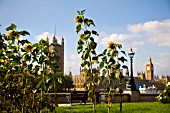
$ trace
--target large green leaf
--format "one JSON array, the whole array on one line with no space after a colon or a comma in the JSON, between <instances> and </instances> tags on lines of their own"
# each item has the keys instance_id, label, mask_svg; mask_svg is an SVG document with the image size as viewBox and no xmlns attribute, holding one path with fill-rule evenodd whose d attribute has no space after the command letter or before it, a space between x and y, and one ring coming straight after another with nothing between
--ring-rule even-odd
<instances>
[{"instance_id":1,"label":"large green leaf","mask_svg":"<svg viewBox=\"0 0 170 113\"><path fill-rule=\"evenodd\" d=\"M27 39L25 40L20 40L17 42L22 44L22 47L25 43L26 44L31 42L29 41Z\"/></svg>"},{"instance_id":2,"label":"large green leaf","mask_svg":"<svg viewBox=\"0 0 170 113\"><path fill-rule=\"evenodd\" d=\"M83 45L85 43L80 39L79 38L78 45Z\"/></svg>"},{"instance_id":3,"label":"large green leaf","mask_svg":"<svg viewBox=\"0 0 170 113\"><path fill-rule=\"evenodd\" d=\"M94 50L93 50L90 52L94 55L96 55L96 51Z\"/></svg>"},{"instance_id":4,"label":"large green leaf","mask_svg":"<svg viewBox=\"0 0 170 113\"><path fill-rule=\"evenodd\" d=\"M120 51L125 55L126 55L125 51Z\"/></svg>"},{"instance_id":5,"label":"large green leaf","mask_svg":"<svg viewBox=\"0 0 170 113\"><path fill-rule=\"evenodd\" d=\"M77 35L78 33L81 29L81 24L79 24L76 26L76 29Z\"/></svg>"},{"instance_id":6,"label":"large green leaf","mask_svg":"<svg viewBox=\"0 0 170 113\"><path fill-rule=\"evenodd\" d=\"M60 83L62 83L62 78L60 76L58 79L59 84Z\"/></svg>"},{"instance_id":7,"label":"large green leaf","mask_svg":"<svg viewBox=\"0 0 170 113\"><path fill-rule=\"evenodd\" d=\"M105 55L106 55L107 49L105 49L102 54Z\"/></svg>"},{"instance_id":8,"label":"large green leaf","mask_svg":"<svg viewBox=\"0 0 170 113\"><path fill-rule=\"evenodd\" d=\"M122 68L127 69L129 68L125 65L123 65Z\"/></svg>"},{"instance_id":9,"label":"large green leaf","mask_svg":"<svg viewBox=\"0 0 170 113\"><path fill-rule=\"evenodd\" d=\"M97 35L95 36L99 36L100 35L96 32L98 31L92 30L92 34Z\"/></svg>"},{"instance_id":10,"label":"large green leaf","mask_svg":"<svg viewBox=\"0 0 170 113\"><path fill-rule=\"evenodd\" d=\"M81 15L81 12L79 11L77 11L78 15Z\"/></svg>"},{"instance_id":11,"label":"large green leaf","mask_svg":"<svg viewBox=\"0 0 170 113\"><path fill-rule=\"evenodd\" d=\"M84 59L81 64L81 67L84 67L87 63L86 59L85 61Z\"/></svg>"},{"instance_id":12,"label":"large green leaf","mask_svg":"<svg viewBox=\"0 0 170 113\"><path fill-rule=\"evenodd\" d=\"M97 45L97 43L95 42L91 42L90 45L90 49L96 49Z\"/></svg>"},{"instance_id":13,"label":"large green leaf","mask_svg":"<svg viewBox=\"0 0 170 113\"><path fill-rule=\"evenodd\" d=\"M101 70L104 66L104 62L103 61L99 63L101 64L99 66Z\"/></svg>"},{"instance_id":14,"label":"large green leaf","mask_svg":"<svg viewBox=\"0 0 170 113\"><path fill-rule=\"evenodd\" d=\"M7 31L11 30L15 30L17 26L15 24L11 24L10 26L6 28Z\"/></svg>"},{"instance_id":15,"label":"large green leaf","mask_svg":"<svg viewBox=\"0 0 170 113\"><path fill-rule=\"evenodd\" d=\"M83 48L83 46L82 45L78 45L77 50L78 54L82 52Z\"/></svg>"},{"instance_id":16,"label":"large green leaf","mask_svg":"<svg viewBox=\"0 0 170 113\"><path fill-rule=\"evenodd\" d=\"M81 13L81 15L84 15L85 14L85 10L82 10Z\"/></svg>"},{"instance_id":17,"label":"large green leaf","mask_svg":"<svg viewBox=\"0 0 170 113\"><path fill-rule=\"evenodd\" d=\"M23 36L30 35L30 33L24 30L25 31L20 31L20 34Z\"/></svg>"},{"instance_id":18,"label":"large green leaf","mask_svg":"<svg viewBox=\"0 0 170 113\"><path fill-rule=\"evenodd\" d=\"M85 39L87 39L91 36L91 32L87 30L85 32L84 30Z\"/></svg>"},{"instance_id":19,"label":"large green leaf","mask_svg":"<svg viewBox=\"0 0 170 113\"><path fill-rule=\"evenodd\" d=\"M107 62L107 57L105 55L102 59L103 62Z\"/></svg>"},{"instance_id":20,"label":"large green leaf","mask_svg":"<svg viewBox=\"0 0 170 113\"><path fill-rule=\"evenodd\" d=\"M87 50L85 51L84 51L83 55L83 59L87 59L89 55L89 51Z\"/></svg>"},{"instance_id":21,"label":"large green leaf","mask_svg":"<svg viewBox=\"0 0 170 113\"><path fill-rule=\"evenodd\" d=\"M105 69L103 70L102 71L102 76L105 76L107 72L107 70Z\"/></svg>"},{"instance_id":22,"label":"large green leaf","mask_svg":"<svg viewBox=\"0 0 170 113\"><path fill-rule=\"evenodd\" d=\"M117 58L121 61L122 61L123 64L126 60L127 61L123 56L119 58Z\"/></svg>"},{"instance_id":23,"label":"large green leaf","mask_svg":"<svg viewBox=\"0 0 170 113\"><path fill-rule=\"evenodd\" d=\"M11 24L10 26L6 28L7 31L12 30L14 30L18 27L14 24Z\"/></svg>"},{"instance_id":24,"label":"large green leaf","mask_svg":"<svg viewBox=\"0 0 170 113\"><path fill-rule=\"evenodd\" d=\"M116 61L112 58L110 58L109 61L111 64L112 65L116 63Z\"/></svg>"}]
</instances>

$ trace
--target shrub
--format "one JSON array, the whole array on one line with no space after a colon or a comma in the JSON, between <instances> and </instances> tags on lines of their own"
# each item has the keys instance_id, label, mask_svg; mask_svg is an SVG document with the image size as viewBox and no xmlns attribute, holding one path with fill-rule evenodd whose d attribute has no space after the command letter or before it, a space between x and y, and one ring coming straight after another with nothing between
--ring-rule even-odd
<instances>
[{"instance_id":1,"label":"shrub","mask_svg":"<svg viewBox=\"0 0 170 113\"><path fill-rule=\"evenodd\" d=\"M160 94L157 98L157 100L163 103L170 103L170 85L167 85L163 91L161 94L160 92Z\"/></svg>"}]
</instances>

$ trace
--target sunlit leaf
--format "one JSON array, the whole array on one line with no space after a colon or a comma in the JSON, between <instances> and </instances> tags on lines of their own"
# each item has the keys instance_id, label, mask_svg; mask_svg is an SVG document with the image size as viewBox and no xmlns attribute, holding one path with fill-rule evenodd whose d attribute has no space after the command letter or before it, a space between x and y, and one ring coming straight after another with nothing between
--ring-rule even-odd
<instances>
[{"instance_id":1,"label":"sunlit leaf","mask_svg":"<svg viewBox=\"0 0 170 113\"><path fill-rule=\"evenodd\" d=\"M21 31L20 34L24 36L29 35L30 35L30 33L24 30L25 31Z\"/></svg>"},{"instance_id":2,"label":"sunlit leaf","mask_svg":"<svg viewBox=\"0 0 170 113\"><path fill-rule=\"evenodd\" d=\"M100 35L96 32L98 31L92 30L92 34L97 35L95 36L99 36Z\"/></svg>"},{"instance_id":3,"label":"sunlit leaf","mask_svg":"<svg viewBox=\"0 0 170 113\"><path fill-rule=\"evenodd\" d=\"M85 14L85 10L82 10L81 13L81 15L84 15Z\"/></svg>"},{"instance_id":4,"label":"sunlit leaf","mask_svg":"<svg viewBox=\"0 0 170 113\"><path fill-rule=\"evenodd\" d=\"M59 83L62 83L62 78L59 77L58 80Z\"/></svg>"},{"instance_id":5,"label":"sunlit leaf","mask_svg":"<svg viewBox=\"0 0 170 113\"><path fill-rule=\"evenodd\" d=\"M85 43L80 39L79 38L78 45L83 45Z\"/></svg>"},{"instance_id":6,"label":"sunlit leaf","mask_svg":"<svg viewBox=\"0 0 170 113\"><path fill-rule=\"evenodd\" d=\"M95 52L94 50L90 52L94 55L96 55L96 51Z\"/></svg>"},{"instance_id":7,"label":"sunlit leaf","mask_svg":"<svg viewBox=\"0 0 170 113\"><path fill-rule=\"evenodd\" d=\"M122 68L127 69L129 68L125 65L123 65Z\"/></svg>"},{"instance_id":8,"label":"sunlit leaf","mask_svg":"<svg viewBox=\"0 0 170 113\"><path fill-rule=\"evenodd\" d=\"M81 15L81 12L79 11L77 11L78 15Z\"/></svg>"},{"instance_id":9,"label":"sunlit leaf","mask_svg":"<svg viewBox=\"0 0 170 113\"><path fill-rule=\"evenodd\" d=\"M78 33L81 29L81 24L80 24L76 26L76 29L77 35Z\"/></svg>"},{"instance_id":10,"label":"sunlit leaf","mask_svg":"<svg viewBox=\"0 0 170 113\"><path fill-rule=\"evenodd\" d=\"M91 42L90 45L91 50L92 49L96 49L97 45L97 43L95 42Z\"/></svg>"},{"instance_id":11,"label":"sunlit leaf","mask_svg":"<svg viewBox=\"0 0 170 113\"><path fill-rule=\"evenodd\" d=\"M15 30L17 26L15 24L11 24L10 26L6 28L7 31L11 30Z\"/></svg>"},{"instance_id":12,"label":"sunlit leaf","mask_svg":"<svg viewBox=\"0 0 170 113\"><path fill-rule=\"evenodd\" d=\"M91 34L91 32L87 30L84 32L85 38L85 39L89 38Z\"/></svg>"},{"instance_id":13,"label":"sunlit leaf","mask_svg":"<svg viewBox=\"0 0 170 113\"><path fill-rule=\"evenodd\" d=\"M82 45L78 45L77 50L78 54L82 52L83 48L83 46Z\"/></svg>"},{"instance_id":14,"label":"sunlit leaf","mask_svg":"<svg viewBox=\"0 0 170 113\"><path fill-rule=\"evenodd\" d=\"M127 61L123 56L119 58L117 58L121 61L122 61L123 64L125 60L126 61Z\"/></svg>"},{"instance_id":15,"label":"sunlit leaf","mask_svg":"<svg viewBox=\"0 0 170 113\"><path fill-rule=\"evenodd\" d=\"M100 62L100 65L99 66L101 70L104 66L104 62Z\"/></svg>"},{"instance_id":16,"label":"sunlit leaf","mask_svg":"<svg viewBox=\"0 0 170 113\"><path fill-rule=\"evenodd\" d=\"M126 55L125 51L120 51L125 55Z\"/></svg>"},{"instance_id":17,"label":"sunlit leaf","mask_svg":"<svg viewBox=\"0 0 170 113\"><path fill-rule=\"evenodd\" d=\"M102 72L102 76L105 76L107 72L108 71L104 69Z\"/></svg>"}]
</instances>

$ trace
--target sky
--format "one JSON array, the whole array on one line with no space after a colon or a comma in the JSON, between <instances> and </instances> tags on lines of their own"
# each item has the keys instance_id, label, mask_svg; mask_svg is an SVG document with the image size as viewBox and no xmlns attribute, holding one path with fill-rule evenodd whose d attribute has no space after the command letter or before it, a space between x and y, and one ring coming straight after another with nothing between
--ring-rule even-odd
<instances>
[{"instance_id":1,"label":"sky","mask_svg":"<svg viewBox=\"0 0 170 113\"><path fill-rule=\"evenodd\" d=\"M95 23L96 27L94 29L99 32L99 36L94 38L98 42L97 51L99 53L106 48L109 41L114 41L123 45L123 49L127 54L132 47L135 53L133 66L134 68L134 75L135 77L137 72L145 72L147 60L150 55L154 68L154 74L161 76L162 75L170 75L170 0L104 0L0 0L0 26L1 24L0 31L2 33L7 33L5 30L7 26L8 26L12 23L16 24L18 30L26 30L31 33L29 37L25 37L33 43L38 42L42 38L46 38L47 36L51 39L56 31L56 36L60 42L63 35L65 42L65 75L71 70L73 75L79 75L80 66L81 60L76 50L78 38L75 30L76 24L74 21L74 17L77 16L77 10L86 10L85 17L91 18ZM126 66L130 66L129 57L127 56L128 61Z\"/></svg>"}]
</instances>

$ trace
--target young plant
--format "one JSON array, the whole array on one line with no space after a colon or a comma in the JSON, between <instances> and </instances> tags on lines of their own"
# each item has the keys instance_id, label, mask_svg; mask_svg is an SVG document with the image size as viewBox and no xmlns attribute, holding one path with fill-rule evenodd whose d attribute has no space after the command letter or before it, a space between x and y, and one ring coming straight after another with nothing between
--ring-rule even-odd
<instances>
[{"instance_id":1,"label":"young plant","mask_svg":"<svg viewBox=\"0 0 170 113\"><path fill-rule=\"evenodd\" d=\"M82 11L76 11L78 12L78 16L75 17L74 20L77 24L76 29L76 31L78 35L79 39L77 47L77 50L78 54L81 54L82 64L81 62L81 67L84 67L86 75L86 86L88 87L89 91L89 96L90 98L93 102L93 112L95 113L96 111L96 97L95 92L97 84L98 86L99 78L99 73L96 73L96 70L94 68L94 63L98 63L98 58L96 52L97 43L94 40L93 36L98 36L98 33L94 30L90 30L86 28L90 28L91 26L95 26L93 20L84 17L85 10Z\"/></svg>"},{"instance_id":2,"label":"young plant","mask_svg":"<svg viewBox=\"0 0 170 113\"><path fill-rule=\"evenodd\" d=\"M107 80L107 84L106 89L108 93L107 101L108 105L108 113L110 113L110 109L112 105L112 102L111 101L113 97L113 88L114 90L113 86L114 82L116 79L116 75L120 77L120 82L122 79L121 69L126 68L127 68L127 66L122 64L126 61L128 61L124 58L125 54L126 56L125 51L123 51L121 50L122 46L121 44L117 44L116 42L110 41L108 44L108 48L106 49L100 54L97 56L99 57L101 61L100 62L100 68L102 72L102 78ZM120 56L120 54L121 53L124 55ZM122 88L120 89L121 91L122 93ZM122 84L122 82L119 83ZM117 86L116 83L115 86Z\"/></svg>"}]
</instances>

